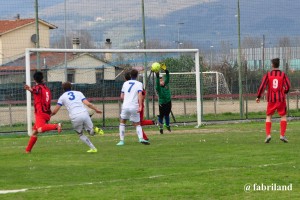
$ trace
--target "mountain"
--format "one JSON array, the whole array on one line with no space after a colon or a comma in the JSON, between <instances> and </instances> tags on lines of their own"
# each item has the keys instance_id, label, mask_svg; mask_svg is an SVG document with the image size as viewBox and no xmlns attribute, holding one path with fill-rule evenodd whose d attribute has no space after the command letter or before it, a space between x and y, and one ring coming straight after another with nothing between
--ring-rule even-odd
<instances>
[{"instance_id":1,"label":"mountain","mask_svg":"<svg viewBox=\"0 0 300 200\"><path fill-rule=\"evenodd\" d=\"M175 47L174 41L181 41L193 43L196 47L209 48L210 45L218 46L221 41L228 41L235 46L237 42L237 0L150 0L144 1L146 33L147 40L158 40L163 41ZM64 18L66 15L67 28L67 32L76 35L76 30L85 30L89 31L96 42L100 44L107 38L111 38L114 48L121 48L127 45L137 44L143 38L142 23L141 0L130 0L126 1L122 0L65 0L39 0L39 17L60 27L52 33L52 39L60 37L64 34ZM279 37L289 36L290 37L298 36L300 24L300 19L297 14L300 9L300 4L299 0L271 0L267 1L255 0L250 1L240 0L240 22L241 38L250 36L253 37L261 37L265 35L267 43L275 44ZM11 17L18 13L23 17L34 17L34 0L11 0L0 7L0 17L3 18ZM66 11L64 6L66 1Z\"/></svg>"}]
</instances>

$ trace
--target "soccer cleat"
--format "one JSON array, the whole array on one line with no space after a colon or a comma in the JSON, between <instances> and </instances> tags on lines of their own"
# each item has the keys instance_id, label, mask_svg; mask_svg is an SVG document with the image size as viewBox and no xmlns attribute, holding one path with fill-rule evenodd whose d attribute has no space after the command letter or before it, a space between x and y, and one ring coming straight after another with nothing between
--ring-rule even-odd
<instances>
[{"instance_id":1,"label":"soccer cleat","mask_svg":"<svg viewBox=\"0 0 300 200\"><path fill-rule=\"evenodd\" d=\"M159 128L160 135L161 134L163 134L163 128Z\"/></svg>"},{"instance_id":2,"label":"soccer cleat","mask_svg":"<svg viewBox=\"0 0 300 200\"><path fill-rule=\"evenodd\" d=\"M150 142L148 140L140 139L139 138L139 142L146 145L150 145Z\"/></svg>"},{"instance_id":3,"label":"soccer cleat","mask_svg":"<svg viewBox=\"0 0 300 200\"><path fill-rule=\"evenodd\" d=\"M63 124L59 123L58 122L57 127L58 134L62 132L62 125Z\"/></svg>"},{"instance_id":4,"label":"soccer cleat","mask_svg":"<svg viewBox=\"0 0 300 200\"><path fill-rule=\"evenodd\" d=\"M170 126L167 126L167 129L170 133L171 131L171 130Z\"/></svg>"},{"instance_id":5,"label":"soccer cleat","mask_svg":"<svg viewBox=\"0 0 300 200\"><path fill-rule=\"evenodd\" d=\"M86 152L90 153L97 153L97 149L91 149Z\"/></svg>"},{"instance_id":6,"label":"soccer cleat","mask_svg":"<svg viewBox=\"0 0 300 200\"><path fill-rule=\"evenodd\" d=\"M123 146L125 144L123 140L120 140L122 141L118 141L120 142L115 145L119 146Z\"/></svg>"},{"instance_id":7,"label":"soccer cleat","mask_svg":"<svg viewBox=\"0 0 300 200\"><path fill-rule=\"evenodd\" d=\"M270 135L266 137L265 142L265 143L269 143L271 140L271 136Z\"/></svg>"},{"instance_id":8,"label":"soccer cleat","mask_svg":"<svg viewBox=\"0 0 300 200\"><path fill-rule=\"evenodd\" d=\"M280 136L280 140L284 142L284 143L288 143L288 141L286 137L284 136Z\"/></svg>"}]
</instances>

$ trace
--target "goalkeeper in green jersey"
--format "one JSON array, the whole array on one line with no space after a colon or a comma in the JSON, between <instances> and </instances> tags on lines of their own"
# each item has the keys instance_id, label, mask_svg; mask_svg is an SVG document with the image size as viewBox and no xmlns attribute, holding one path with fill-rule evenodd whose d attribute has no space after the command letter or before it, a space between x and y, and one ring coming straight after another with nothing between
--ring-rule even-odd
<instances>
[{"instance_id":1,"label":"goalkeeper in green jersey","mask_svg":"<svg viewBox=\"0 0 300 200\"><path fill-rule=\"evenodd\" d=\"M171 99L171 94L170 90L169 85L170 76L165 64L161 64L161 69L165 71L166 75L165 78L157 72L156 75L156 89L159 99L159 113L158 117L159 127L160 133L163 134L163 119L165 119L165 123L168 131L171 131L170 124L170 117L169 117L171 110L172 106Z\"/></svg>"}]
</instances>

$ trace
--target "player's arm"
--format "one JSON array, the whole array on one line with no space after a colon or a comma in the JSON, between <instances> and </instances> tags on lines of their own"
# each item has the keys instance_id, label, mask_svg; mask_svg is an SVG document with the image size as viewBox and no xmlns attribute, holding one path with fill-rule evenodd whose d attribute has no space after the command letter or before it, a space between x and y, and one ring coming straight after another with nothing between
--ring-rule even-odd
<instances>
[{"instance_id":1,"label":"player's arm","mask_svg":"<svg viewBox=\"0 0 300 200\"><path fill-rule=\"evenodd\" d=\"M159 91L160 89L160 81L159 72L154 73L156 74L156 90Z\"/></svg>"},{"instance_id":2,"label":"player's arm","mask_svg":"<svg viewBox=\"0 0 300 200\"><path fill-rule=\"evenodd\" d=\"M91 103L86 99L85 98L82 102L91 109L95 110L97 114L98 113L102 113L98 108Z\"/></svg>"},{"instance_id":3,"label":"player's arm","mask_svg":"<svg viewBox=\"0 0 300 200\"><path fill-rule=\"evenodd\" d=\"M258 104L260 101L261 96L265 89L268 83L268 74L264 75L264 76L257 92L257 96L256 101Z\"/></svg>"},{"instance_id":4,"label":"player's arm","mask_svg":"<svg viewBox=\"0 0 300 200\"><path fill-rule=\"evenodd\" d=\"M123 101L124 99L124 92L121 92L120 97Z\"/></svg>"},{"instance_id":5,"label":"player's arm","mask_svg":"<svg viewBox=\"0 0 300 200\"><path fill-rule=\"evenodd\" d=\"M142 91L139 91L138 94L138 99L139 107L138 112L141 112L142 111L143 97Z\"/></svg>"},{"instance_id":6,"label":"player's arm","mask_svg":"<svg viewBox=\"0 0 300 200\"><path fill-rule=\"evenodd\" d=\"M168 71L166 66L163 62L161 65L161 69L165 71L166 75L166 77L164 81L166 86L168 83L169 85L169 71Z\"/></svg>"},{"instance_id":7,"label":"player's arm","mask_svg":"<svg viewBox=\"0 0 300 200\"><path fill-rule=\"evenodd\" d=\"M33 89L28 85L24 85L24 89L28 91L33 92Z\"/></svg>"},{"instance_id":8,"label":"player's arm","mask_svg":"<svg viewBox=\"0 0 300 200\"><path fill-rule=\"evenodd\" d=\"M288 76L285 75L284 78L284 93L287 94L289 92L290 88L290 81L288 77Z\"/></svg>"},{"instance_id":9,"label":"player's arm","mask_svg":"<svg viewBox=\"0 0 300 200\"><path fill-rule=\"evenodd\" d=\"M57 104L53 111L52 110L51 116L55 115L60 109L62 105L58 104Z\"/></svg>"},{"instance_id":10,"label":"player's arm","mask_svg":"<svg viewBox=\"0 0 300 200\"><path fill-rule=\"evenodd\" d=\"M169 72L166 68L165 73L166 71L166 77L164 81L166 86L168 84L169 84L170 77Z\"/></svg>"}]
</instances>

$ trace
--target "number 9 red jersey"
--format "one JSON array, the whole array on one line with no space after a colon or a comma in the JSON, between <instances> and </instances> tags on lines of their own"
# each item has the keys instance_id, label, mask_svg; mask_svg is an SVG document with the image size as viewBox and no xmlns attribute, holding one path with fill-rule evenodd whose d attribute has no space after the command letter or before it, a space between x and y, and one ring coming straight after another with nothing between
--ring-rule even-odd
<instances>
[{"instance_id":1,"label":"number 9 red jersey","mask_svg":"<svg viewBox=\"0 0 300 200\"><path fill-rule=\"evenodd\" d=\"M266 73L263 78L260 86L257 93L257 98L260 98L266 87L268 87L267 96L267 102L274 102L272 103L279 102L285 102L285 97L286 95L289 91L290 87L290 83L289 79L285 73L281 71L276 69Z\"/></svg>"}]
</instances>

